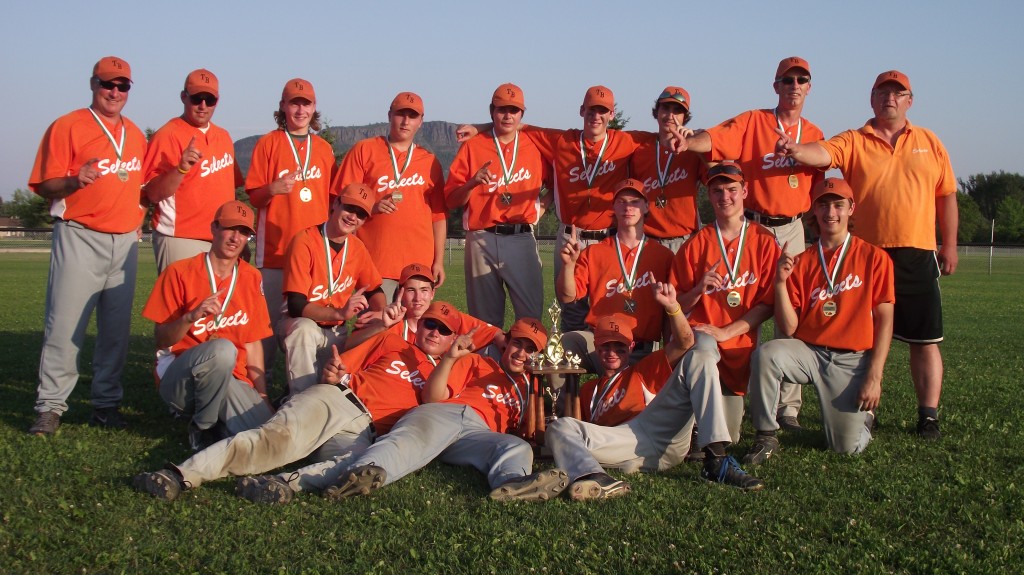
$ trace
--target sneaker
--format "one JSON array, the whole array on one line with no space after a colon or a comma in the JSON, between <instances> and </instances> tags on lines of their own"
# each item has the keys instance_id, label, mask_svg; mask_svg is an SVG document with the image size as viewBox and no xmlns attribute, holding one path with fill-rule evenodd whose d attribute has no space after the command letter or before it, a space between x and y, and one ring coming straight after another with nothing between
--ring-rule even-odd
<instances>
[{"instance_id":1,"label":"sneaker","mask_svg":"<svg viewBox=\"0 0 1024 575\"><path fill-rule=\"evenodd\" d=\"M110 408L98 408L94 409L88 423L91 426L112 429L123 429L128 426L122 415L117 407Z\"/></svg>"},{"instance_id":2,"label":"sneaker","mask_svg":"<svg viewBox=\"0 0 1024 575\"><path fill-rule=\"evenodd\" d=\"M175 500L187 487L184 481L176 471L169 469L163 469L153 472L144 472L134 477L133 484L134 488L139 491L149 494L156 498L171 501Z\"/></svg>"},{"instance_id":3,"label":"sneaker","mask_svg":"<svg viewBox=\"0 0 1024 575\"><path fill-rule=\"evenodd\" d=\"M275 475L268 475L264 476L244 476L239 479L236 485L236 495L255 503L270 504L287 504L291 502L295 493L288 483Z\"/></svg>"},{"instance_id":4,"label":"sneaker","mask_svg":"<svg viewBox=\"0 0 1024 575\"><path fill-rule=\"evenodd\" d=\"M36 419L32 426L29 428L28 433L39 436L54 435L60 425L60 415L55 411L46 411L38 414Z\"/></svg>"},{"instance_id":5,"label":"sneaker","mask_svg":"<svg viewBox=\"0 0 1024 575\"><path fill-rule=\"evenodd\" d=\"M194 422L190 422L188 426L188 436L189 446L192 451L201 451L219 441L227 436L219 423L208 429L199 429Z\"/></svg>"},{"instance_id":6,"label":"sneaker","mask_svg":"<svg viewBox=\"0 0 1024 575\"><path fill-rule=\"evenodd\" d=\"M769 459L780 447L780 445L777 437L773 435L757 435L754 443L749 449L742 459L743 464L748 465L760 465Z\"/></svg>"},{"instance_id":7,"label":"sneaker","mask_svg":"<svg viewBox=\"0 0 1024 575\"><path fill-rule=\"evenodd\" d=\"M559 469L551 469L533 473L529 475L508 481L504 483L490 492L490 498L497 501L546 501L555 497L565 490L569 483L567 474Z\"/></svg>"},{"instance_id":8,"label":"sneaker","mask_svg":"<svg viewBox=\"0 0 1024 575\"><path fill-rule=\"evenodd\" d=\"M937 419L929 416L919 417L917 428L917 433L920 438L927 440L936 440L941 439L942 436Z\"/></svg>"},{"instance_id":9,"label":"sneaker","mask_svg":"<svg viewBox=\"0 0 1024 575\"><path fill-rule=\"evenodd\" d=\"M338 500L357 495L368 496L374 491L382 487L386 480L387 474L383 468L375 465L365 465L353 469L335 484L326 489L324 495L331 500Z\"/></svg>"},{"instance_id":10,"label":"sneaker","mask_svg":"<svg viewBox=\"0 0 1024 575\"><path fill-rule=\"evenodd\" d=\"M699 476L708 481L722 484L744 490L758 490L764 487L763 481L749 474L742 469L733 457L730 456L707 458Z\"/></svg>"},{"instance_id":11,"label":"sneaker","mask_svg":"<svg viewBox=\"0 0 1024 575\"><path fill-rule=\"evenodd\" d=\"M598 499L606 499L624 496L631 492L631 485L627 482L616 479L605 473L593 473L577 479L570 487L570 498L575 501Z\"/></svg>"},{"instance_id":12,"label":"sneaker","mask_svg":"<svg viewBox=\"0 0 1024 575\"><path fill-rule=\"evenodd\" d=\"M698 429L696 425L694 425L692 432L689 450L686 456L684 457L684 461L689 462L700 462L705 460L705 454L702 449L698 448Z\"/></svg>"},{"instance_id":13,"label":"sneaker","mask_svg":"<svg viewBox=\"0 0 1024 575\"><path fill-rule=\"evenodd\" d=\"M803 429L796 416L777 416L777 422L781 429L790 432L802 431Z\"/></svg>"}]
</instances>

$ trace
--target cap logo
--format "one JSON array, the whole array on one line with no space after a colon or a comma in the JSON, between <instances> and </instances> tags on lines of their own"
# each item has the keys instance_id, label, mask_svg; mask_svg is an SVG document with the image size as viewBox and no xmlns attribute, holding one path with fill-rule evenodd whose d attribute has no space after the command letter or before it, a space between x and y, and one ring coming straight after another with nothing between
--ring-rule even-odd
<instances>
[{"instance_id":1,"label":"cap logo","mask_svg":"<svg viewBox=\"0 0 1024 575\"><path fill-rule=\"evenodd\" d=\"M415 100L412 96L412 95L407 94L406 97L406 101L409 103L414 103L415 101Z\"/></svg>"},{"instance_id":2,"label":"cap logo","mask_svg":"<svg viewBox=\"0 0 1024 575\"><path fill-rule=\"evenodd\" d=\"M509 98L516 98L516 91L510 88L506 88L506 93Z\"/></svg>"},{"instance_id":3,"label":"cap logo","mask_svg":"<svg viewBox=\"0 0 1024 575\"><path fill-rule=\"evenodd\" d=\"M603 90L600 89L596 90L596 91L598 95L599 96L603 98L606 96Z\"/></svg>"},{"instance_id":4,"label":"cap logo","mask_svg":"<svg viewBox=\"0 0 1024 575\"><path fill-rule=\"evenodd\" d=\"M200 73L200 77L203 82L209 84L210 82L210 78L204 73Z\"/></svg>"},{"instance_id":5,"label":"cap logo","mask_svg":"<svg viewBox=\"0 0 1024 575\"><path fill-rule=\"evenodd\" d=\"M111 60L111 65L119 70L123 69L122 68L121 64L119 61L115 60Z\"/></svg>"},{"instance_id":6,"label":"cap logo","mask_svg":"<svg viewBox=\"0 0 1024 575\"><path fill-rule=\"evenodd\" d=\"M248 215L247 211L244 207L239 205L240 206L236 206L236 210L240 216L244 217L248 217Z\"/></svg>"},{"instance_id":7,"label":"cap logo","mask_svg":"<svg viewBox=\"0 0 1024 575\"><path fill-rule=\"evenodd\" d=\"M447 317L450 313L450 308L447 306L441 306L441 313Z\"/></svg>"},{"instance_id":8,"label":"cap logo","mask_svg":"<svg viewBox=\"0 0 1024 575\"><path fill-rule=\"evenodd\" d=\"M609 322L608 327L612 330L617 333L619 333L620 329L618 324L614 322Z\"/></svg>"},{"instance_id":9,"label":"cap logo","mask_svg":"<svg viewBox=\"0 0 1024 575\"><path fill-rule=\"evenodd\" d=\"M304 84L301 82L295 82L295 88L300 91L303 91L304 89Z\"/></svg>"}]
</instances>

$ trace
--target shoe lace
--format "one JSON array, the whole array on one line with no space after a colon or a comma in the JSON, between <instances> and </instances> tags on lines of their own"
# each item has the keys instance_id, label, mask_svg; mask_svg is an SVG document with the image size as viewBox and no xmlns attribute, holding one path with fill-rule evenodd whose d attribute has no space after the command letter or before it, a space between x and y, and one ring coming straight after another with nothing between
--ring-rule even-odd
<instances>
[{"instance_id":1,"label":"shoe lace","mask_svg":"<svg viewBox=\"0 0 1024 575\"><path fill-rule=\"evenodd\" d=\"M745 473L733 456L725 456L719 469L718 477L717 479L719 483L724 482L730 471L744 476Z\"/></svg>"}]
</instances>

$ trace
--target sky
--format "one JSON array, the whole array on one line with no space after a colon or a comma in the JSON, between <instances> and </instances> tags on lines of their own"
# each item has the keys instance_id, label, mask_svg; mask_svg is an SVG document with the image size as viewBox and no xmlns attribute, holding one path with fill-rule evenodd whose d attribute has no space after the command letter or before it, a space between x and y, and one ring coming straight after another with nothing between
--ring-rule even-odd
<instances>
[{"instance_id":1,"label":"sky","mask_svg":"<svg viewBox=\"0 0 1024 575\"><path fill-rule=\"evenodd\" d=\"M657 130L649 108L666 85L683 86L691 95L692 128L709 127L749 109L774 106L772 82L779 59L797 54L810 62L813 81L803 114L828 136L862 125L870 117L869 94L873 79L881 72L895 68L909 75L915 96L909 116L913 123L932 129L945 142L958 178L1001 170L1024 173L1024 156L1019 149L1024 120L1019 104L1024 100L1024 2L981 1L745 2L630 2L535 0L496 3L483 1L289 2L207 0L199 3L127 2L103 6L69 1L36 0L10 2L0 20L0 70L7 86L0 93L5 116L0 141L0 197L9 198L16 188L25 188L43 131L59 116L89 104L88 80L95 61L106 55L120 56L131 64L134 84L123 113L141 128L158 128L183 110L178 96L188 71L205 66L219 76L221 99L213 119L236 139L270 132L283 85L289 78L302 77L314 83L318 108L331 125L357 125L385 121L390 100L400 91L412 90L424 97L427 120L484 122L493 89L509 81L525 90L528 123L559 128L580 127L579 107L587 87L600 83L611 88L632 129Z\"/></svg>"}]
</instances>

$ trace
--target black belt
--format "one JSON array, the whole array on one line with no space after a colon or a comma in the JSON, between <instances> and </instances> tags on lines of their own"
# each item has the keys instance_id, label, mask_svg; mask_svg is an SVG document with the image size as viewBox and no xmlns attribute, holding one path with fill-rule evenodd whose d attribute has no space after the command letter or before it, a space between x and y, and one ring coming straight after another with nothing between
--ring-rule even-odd
<instances>
[{"instance_id":1,"label":"black belt","mask_svg":"<svg viewBox=\"0 0 1024 575\"><path fill-rule=\"evenodd\" d=\"M655 236L650 234L646 234L647 237L660 241L670 241L680 239L688 239L693 233L681 236L669 237L663 237Z\"/></svg>"},{"instance_id":2,"label":"black belt","mask_svg":"<svg viewBox=\"0 0 1024 575\"><path fill-rule=\"evenodd\" d=\"M827 352L841 354L859 353L863 350L857 350L837 348L828 346L818 346L822 349Z\"/></svg>"},{"instance_id":3,"label":"black belt","mask_svg":"<svg viewBox=\"0 0 1024 575\"><path fill-rule=\"evenodd\" d=\"M524 233L532 233L534 227L530 224L498 224L483 229L482 231L490 232L499 235L512 235Z\"/></svg>"},{"instance_id":4,"label":"black belt","mask_svg":"<svg viewBox=\"0 0 1024 575\"><path fill-rule=\"evenodd\" d=\"M770 216L761 214L751 210L744 210L744 215L749 219L766 226L773 227L787 225L800 219L803 215L803 213L791 217L783 216Z\"/></svg>"},{"instance_id":5,"label":"black belt","mask_svg":"<svg viewBox=\"0 0 1024 575\"><path fill-rule=\"evenodd\" d=\"M609 230L585 230L577 229L577 236L579 239L590 240L602 240L609 236L610 232ZM565 226L563 229L563 233L571 236L572 232L572 226Z\"/></svg>"}]
</instances>

